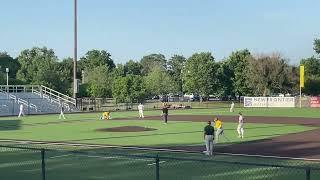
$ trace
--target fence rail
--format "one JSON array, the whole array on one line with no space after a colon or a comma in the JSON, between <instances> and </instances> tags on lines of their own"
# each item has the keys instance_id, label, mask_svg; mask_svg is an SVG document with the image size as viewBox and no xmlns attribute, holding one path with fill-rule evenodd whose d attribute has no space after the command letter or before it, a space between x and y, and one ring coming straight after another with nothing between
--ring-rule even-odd
<instances>
[{"instance_id":1,"label":"fence rail","mask_svg":"<svg viewBox=\"0 0 320 180\"><path fill-rule=\"evenodd\" d=\"M31 179L35 180L58 179L62 180L66 179L70 180L77 179L115 179L120 180L129 178L132 180L150 179L161 180L180 179L182 180L195 179L199 180L220 179L226 180L231 179L239 180L252 179L281 179L296 180L300 179L311 180L315 180L320 178L320 168L307 166L286 165L243 162L231 162L209 157L205 159L184 157L153 155L145 154L141 153L137 154L109 152L95 152L84 150L60 150L37 148L23 147L19 147L8 145L0 145L0 173L1 179L8 179L12 180L19 179Z\"/></svg>"}]
</instances>

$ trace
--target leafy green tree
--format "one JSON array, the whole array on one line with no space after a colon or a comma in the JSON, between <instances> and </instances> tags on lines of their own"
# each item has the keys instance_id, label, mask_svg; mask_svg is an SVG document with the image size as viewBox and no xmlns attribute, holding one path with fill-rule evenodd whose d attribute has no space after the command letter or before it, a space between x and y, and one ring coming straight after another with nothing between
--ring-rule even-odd
<instances>
[{"instance_id":1,"label":"leafy green tree","mask_svg":"<svg viewBox=\"0 0 320 180\"><path fill-rule=\"evenodd\" d=\"M4 72L0 72L0 84L6 84L6 74Z\"/></svg>"},{"instance_id":2,"label":"leafy green tree","mask_svg":"<svg viewBox=\"0 0 320 180\"><path fill-rule=\"evenodd\" d=\"M300 63L304 65L305 67L305 87L302 91L306 94L313 95L319 95L320 93L320 59L316 58L314 56L306 59L302 59Z\"/></svg>"},{"instance_id":3,"label":"leafy green tree","mask_svg":"<svg viewBox=\"0 0 320 180\"><path fill-rule=\"evenodd\" d=\"M217 86L218 86L216 93L215 93L216 95L225 97L230 95L233 96L235 95L234 86L234 81L233 83L234 77L234 71L231 67L230 65L230 61L223 61L218 63L219 67L216 72L216 76L218 80Z\"/></svg>"},{"instance_id":4,"label":"leafy green tree","mask_svg":"<svg viewBox=\"0 0 320 180\"><path fill-rule=\"evenodd\" d=\"M320 54L320 39L315 39L314 42L314 49L317 54Z\"/></svg>"},{"instance_id":5,"label":"leafy green tree","mask_svg":"<svg viewBox=\"0 0 320 180\"><path fill-rule=\"evenodd\" d=\"M290 87L288 87L289 81L289 67L286 60L279 55L275 54L268 56L252 57L249 61L248 67L247 82L248 85L252 90L255 95L263 96L270 95L277 93L290 93Z\"/></svg>"},{"instance_id":6,"label":"leafy green tree","mask_svg":"<svg viewBox=\"0 0 320 180\"><path fill-rule=\"evenodd\" d=\"M8 72L9 80L9 84L13 85L18 84L23 84L25 83L21 81L16 78L17 71L19 70L20 66L20 65L17 58L13 58L5 52L0 52L0 66L1 78L3 77L4 79L3 83L1 80L1 84L6 84L6 68L9 68L9 74Z\"/></svg>"},{"instance_id":7,"label":"leafy green tree","mask_svg":"<svg viewBox=\"0 0 320 180\"><path fill-rule=\"evenodd\" d=\"M142 77L138 75L128 75L128 76L116 78L114 82L112 91L113 95L113 97L117 99L118 102L132 102L141 101L144 99L146 91L145 88L144 82Z\"/></svg>"},{"instance_id":8,"label":"leafy green tree","mask_svg":"<svg viewBox=\"0 0 320 180\"><path fill-rule=\"evenodd\" d=\"M113 79L112 74L108 67L109 66L102 65L100 66L98 66L89 71L88 68L85 72L85 76L86 76L85 80L85 84L89 84L87 85L88 89L88 94L92 97L112 97L112 89Z\"/></svg>"},{"instance_id":9,"label":"leafy green tree","mask_svg":"<svg viewBox=\"0 0 320 180\"><path fill-rule=\"evenodd\" d=\"M113 77L125 77L126 75L126 70L124 65L120 64L118 64L116 68L113 69Z\"/></svg>"},{"instance_id":10,"label":"leafy green tree","mask_svg":"<svg viewBox=\"0 0 320 180\"><path fill-rule=\"evenodd\" d=\"M305 94L314 95L320 95L320 58L317 58L313 56L311 57L306 59L302 59L300 63L301 65L302 63L305 67L305 86L303 90L303 91ZM317 54L320 54L320 39L315 39L314 42L314 49Z\"/></svg>"},{"instance_id":11,"label":"leafy green tree","mask_svg":"<svg viewBox=\"0 0 320 180\"><path fill-rule=\"evenodd\" d=\"M202 96L208 96L208 95L216 93L218 80L215 73L219 66L215 63L214 58L211 53L207 52L203 52L201 53L196 53L191 56L186 62L185 67L183 79L184 85L184 90L189 93L194 93L198 94Z\"/></svg>"},{"instance_id":12,"label":"leafy green tree","mask_svg":"<svg viewBox=\"0 0 320 180\"><path fill-rule=\"evenodd\" d=\"M104 50L89 50L84 57L80 58L79 64L79 68L82 70L88 69L88 71L90 71L96 67L103 66L107 66L111 69L115 68L115 65L112 59L111 58L111 54Z\"/></svg>"},{"instance_id":13,"label":"leafy green tree","mask_svg":"<svg viewBox=\"0 0 320 180\"><path fill-rule=\"evenodd\" d=\"M319 96L320 94L320 77L316 77L318 78L306 79L305 86L304 90L303 88L303 93L314 96Z\"/></svg>"},{"instance_id":14,"label":"leafy green tree","mask_svg":"<svg viewBox=\"0 0 320 180\"><path fill-rule=\"evenodd\" d=\"M248 69L248 59L251 58L251 54L249 50L248 49L244 49L244 50L235 51L228 57L227 62L225 65L225 69L228 69L228 66L230 72L226 73L227 77L228 75L230 79L231 80L224 83L232 83L233 84L229 84L228 90L231 96L234 92L234 94L240 96L250 94L251 90L248 87L246 83L247 79L247 73L246 73ZM233 93L231 89L231 88L233 88Z\"/></svg>"},{"instance_id":15,"label":"leafy green tree","mask_svg":"<svg viewBox=\"0 0 320 180\"><path fill-rule=\"evenodd\" d=\"M173 58L172 56L168 62L168 70L170 74L173 78L173 79L177 84L179 88L178 91L182 93L183 93L183 84L182 75L184 67L186 60L187 59L183 56L179 55L174 55Z\"/></svg>"},{"instance_id":16,"label":"leafy green tree","mask_svg":"<svg viewBox=\"0 0 320 180\"><path fill-rule=\"evenodd\" d=\"M158 66L162 67L166 69L167 63L164 55L160 54L149 54L151 55L144 56L141 60L140 62L142 66L142 72L140 72L144 75L147 75L154 67Z\"/></svg>"},{"instance_id":17,"label":"leafy green tree","mask_svg":"<svg viewBox=\"0 0 320 180\"><path fill-rule=\"evenodd\" d=\"M137 75L141 75L142 67L141 63L140 62L136 62L132 60L130 60L124 65L126 73L126 74Z\"/></svg>"},{"instance_id":18,"label":"leafy green tree","mask_svg":"<svg viewBox=\"0 0 320 180\"><path fill-rule=\"evenodd\" d=\"M155 66L151 71L145 78L146 88L149 96L150 95L165 95L169 93L176 93L178 88L177 85L172 78L168 73L163 67Z\"/></svg>"},{"instance_id":19,"label":"leafy green tree","mask_svg":"<svg viewBox=\"0 0 320 180\"><path fill-rule=\"evenodd\" d=\"M306 59L302 59L300 63L301 65L302 63L305 67L305 71L306 77L308 79L317 78L315 77L320 77L320 59L317 58L313 56L311 57Z\"/></svg>"},{"instance_id":20,"label":"leafy green tree","mask_svg":"<svg viewBox=\"0 0 320 180\"><path fill-rule=\"evenodd\" d=\"M44 85L54 89L58 89L60 81L58 68L57 63L57 58L54 53L53 49L48 49L45 47L41 48L35 47L31 49L24 50L19 54L18 60L20 64L20 68L17 73L17 78L27 84L31 84Z\"/></svg>"},{"instance_id":21,"label":"leafy green tree","mask_svg":"<svg viewBox=\"0 0 320 180\"><path fill-rule=\"evenodd\" d=\"M57 66L57 70L59 74L59 85L58 90L63 93L71 95L72 94L73 80L73 59L71 58L65 58L67 59L63 59L63 61L59 62Z\"/></svg>"},{"instance_id":22,"label":"leafy green tree","mask_svg":"<svg viewBox=\"0 0 320 180\"><path fill-rule=\"evenodd\" d=\"M0 71L2 72L6 72L6 68L9 68L9 78L16 78L16 74L19 68L20 68L20 63L19 65L18 59L15 59L13 58L5 52L0 52Z\"/></svg>"}]
</instances>

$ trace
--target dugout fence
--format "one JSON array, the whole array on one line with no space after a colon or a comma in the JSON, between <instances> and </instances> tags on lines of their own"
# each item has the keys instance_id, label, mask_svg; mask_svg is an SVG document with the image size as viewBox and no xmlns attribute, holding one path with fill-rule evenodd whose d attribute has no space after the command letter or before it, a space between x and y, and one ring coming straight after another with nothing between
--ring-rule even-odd
<instances>
[{"instance_id":1,"label":"dugout fence","mask_svg":"<svg viewBox=\"0 0 320 180\"><path fill-rule=\"evenodd\" d=\"M122 151L94 151L86 149L82 150L59 150L39 148L20 147L4 145L0 145L0 175L1 179L5 179L16 180L20 179L45 180L57 179L64 180L71 180L75 179L79 180L96 179L121 180L123 179L138 180L170 180L174 179L179 180L207 180L211 179L220 180L245 180L249 179L286 180L315 180L320 178L320 168L304 164L283 164L260 162L259 163L221 160L217 157L212 157L203 156L203 158L195 158L184 154L182 158L177 155L172 156L161 154L150 154L146 152L125 153Z\"/></svg>"}]
</instances>

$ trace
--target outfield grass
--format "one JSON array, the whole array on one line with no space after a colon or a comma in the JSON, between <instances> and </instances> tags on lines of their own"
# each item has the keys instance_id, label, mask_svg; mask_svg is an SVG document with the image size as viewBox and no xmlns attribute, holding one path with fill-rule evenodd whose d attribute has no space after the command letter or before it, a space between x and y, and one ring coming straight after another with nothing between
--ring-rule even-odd
<instances>
[{"instance_id":1,"label":"outfield grass","mask_svg":"<svg viewBox=\"0 0 320 180\"><path fill-rule=\"evenodd\" d=\"M31 116L20 119L12 118L11 121L17 121L16 126L9 124L9 130L1 127L0 135L1 139L33 140L36 141L61 141L77 143L103 144L129 146L164 146L187 145L203 145L202 137L203 127L207 124L200 122L186 122L170 120L168 125L164 125L161 121L153 120L99 120L98 114L73 114L68 116L68 122L59 122L56 115L38 116ZM296 125L272 124L266 124L246 123L245 140L238 139L236 131L237 123L224 123L225 132L230 142L221 138L221 143L236 143L246 141L250 141L278 136L291 133L295 133L313 129L312 127ZM137 126L148 127L157 129L156 131L136 132L130 132L126 133L120 132L99 132L95 130L102 128L120 127L123 126ZM122 118L135 116L137 112L118 112L113 114L113 118ZM185 111L172 111L172 114L195 114L196 110L187 110ZM154 115L159 112L150 111L145 113L148 115ZM197 115L206 112L208 115L210 111L197 111ZM7 125L0 125L3 127Z\"/></svg>"},{"instance_id":2,"label":"outfield grass","mask_svg":"<svg viewBox=\"0 0 320 180\"><path fill-rule=\"evenodd\" d=\"M232 115L237 116L238 112L242 112L246 116L256 116L292 117L320 118L320 108L235 108L235 112L231 113L228 108L213 108L211 109L197 109L175 110L170 110L168 115L213 115L211 116L218 115ZM58 121L58 115L36 115L32 116L27 116L20 119L25 123L37 123L54 122ZM68 119L66 120L98 120L102 113L79 113L77 114L70 114L66 115ZM121 118L138 117L138 111L122 111L120 112L113 112L112 115L113 118ZM161 110L153 110L149 111L145 111L145 116L159 116L159 120L160 118ZM15 115L10 117L0 117L0 120L13 120L18 118Z\"/></svg>"}]
</instances>

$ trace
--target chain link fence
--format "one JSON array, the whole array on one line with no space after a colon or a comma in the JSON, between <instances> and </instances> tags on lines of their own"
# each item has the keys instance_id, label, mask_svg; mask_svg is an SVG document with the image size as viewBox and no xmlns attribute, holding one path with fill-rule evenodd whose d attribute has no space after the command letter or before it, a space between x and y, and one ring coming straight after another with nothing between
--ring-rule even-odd
<instances>
[{"instance_id":1,"label":"chain link fence","mask_svg":"<svg viewBox=\"0 0 320 180\"><path fill-rule=\"evenodd\" d=\"M78 106L81 111L93 111L91 112L98 111L110 111L137 110L137 108L139 104L138 102L126 103L120 103L115 100L117 99L107 98L78 98L77 101ZM199 108L230 108L231 102L232 101L202 101L204 102L196 101L184 101L174 100L176 101L170 101L165 103L171 107L169 108L176 109ZM147 110L151 110L158 109L162 108L163 104L164 103L159 100L146 100L142 103L144 104L144 109ZM243 107L243 103L235 102L235 107Z\"/></svg>"},{"instance_id":2,"label":"chain link fence","mask_svg":"<svg viewBox=\"0 0 320 180\"><path fill-rule=\"evenodd\" d=\"M320 178L320 167L310 165L307 163L297 165L293 163L282 164L274 163L265 163L262 161L253 162L244 160L238 161L227 161L225 157L217 155L213 157L202 156L202 158L197 158L187 154L181 153L173 155L163 153L155 154L151 154L146 151L138 153L132 153L118 150L110 151L70 150L44 149L25 147L19 147L0 145L0 175L1 179L5 179L16 180L20 179L45 180L53 180L57 179L64 180L80 180L97 179L120 180L124 179L139 180L212 180L246 180L250 179L283 180L316 180Z\"/></svg>"}]
</instances>

